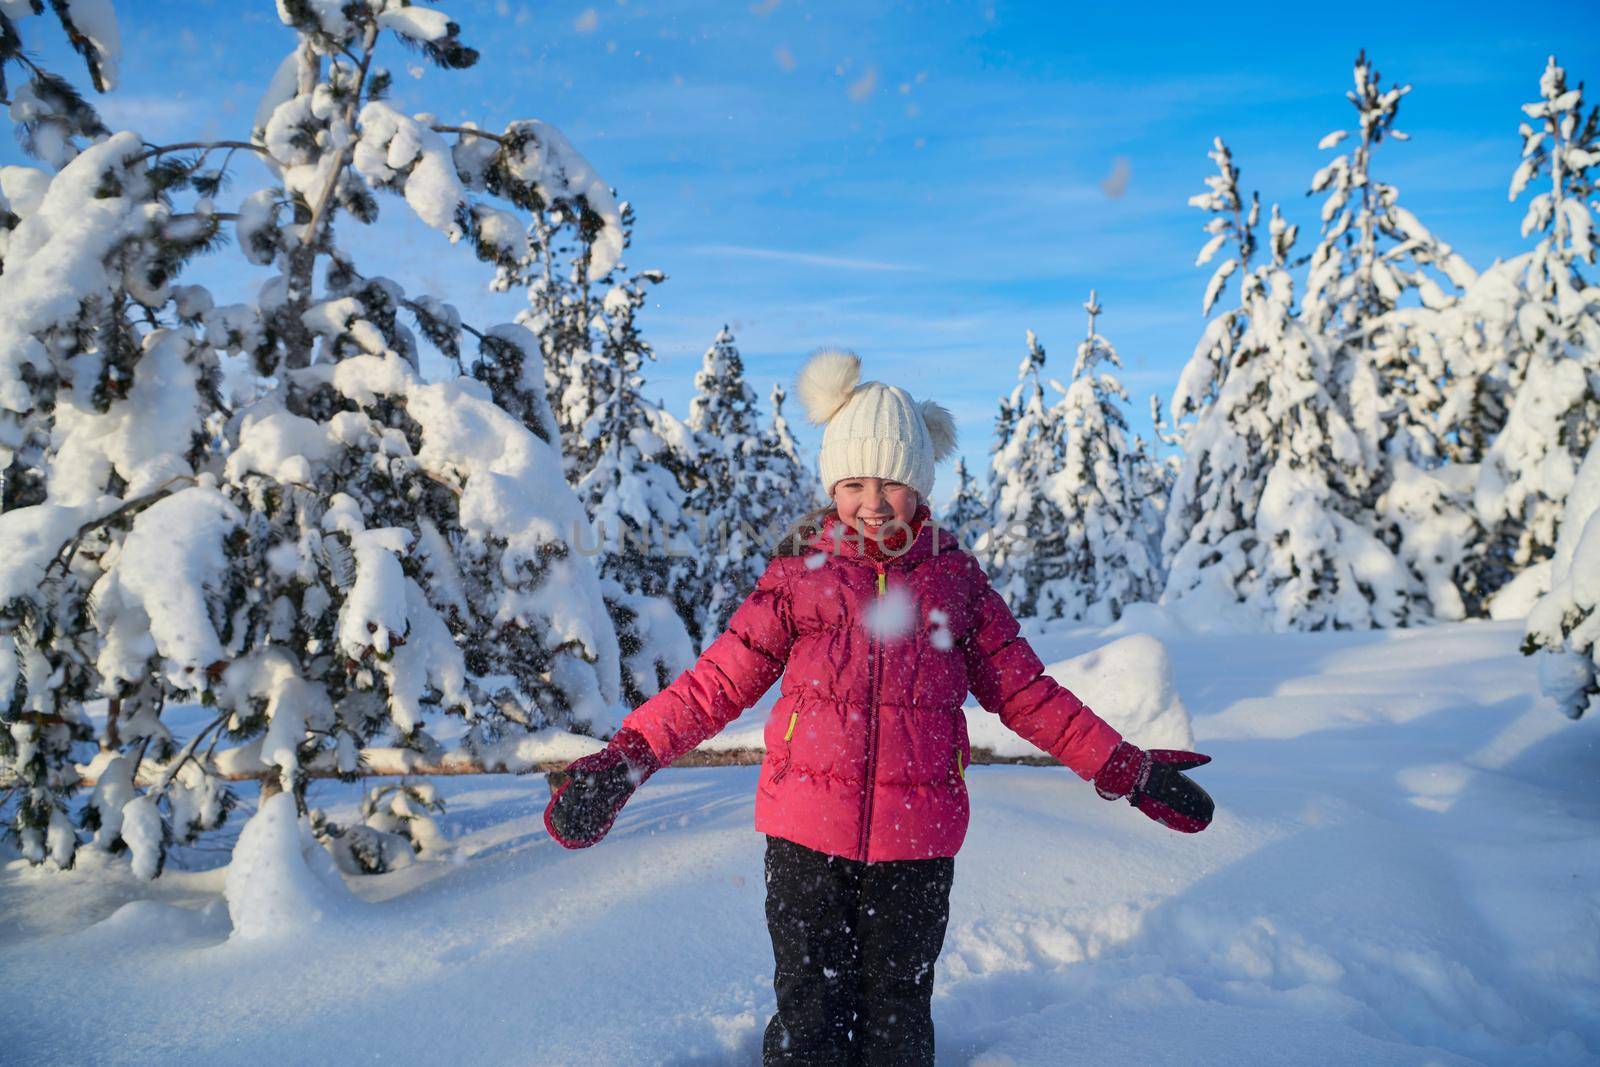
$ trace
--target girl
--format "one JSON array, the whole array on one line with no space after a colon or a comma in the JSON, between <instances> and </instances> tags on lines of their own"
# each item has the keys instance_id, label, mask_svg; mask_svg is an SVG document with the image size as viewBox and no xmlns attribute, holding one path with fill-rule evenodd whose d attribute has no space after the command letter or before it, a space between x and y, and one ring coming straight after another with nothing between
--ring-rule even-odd
<instances>
[{"instance_id":1,"label":"girl","mask_svg":"<svg viewBox=\"0 0 1600 1067\"><path fill-rule=\"evenodd\" d=\"M962 705L969 690L1006 725L1093 783L1105 799L1127 798L1147 815L1178 831L1198 832L1212 819L1212 800L1182 772L1209 760L1193 752L1139 750L1050 677L976 561L931 520L927 503L936 464L955 449L954 420L944 407L879 382L859 382L860 360L851 352L823 350L810 357L795 387L812 422L825 423L819 470L834 505L818 514L822 524L787 536L754 589L693 667L626 717L606 749L573 762L545 812L546 829L566 848L588 847L603 838L636 786L752 707L782 674L782 693L765 728L766 750L755 803L755 828L765 834L766 913L774 950L776 1011L765 1030L765 1064L933 1064L934 1044L930 1008L934 965L943 944L955 855L967 831L969 745Z\"/></svg>"}]
</instances>

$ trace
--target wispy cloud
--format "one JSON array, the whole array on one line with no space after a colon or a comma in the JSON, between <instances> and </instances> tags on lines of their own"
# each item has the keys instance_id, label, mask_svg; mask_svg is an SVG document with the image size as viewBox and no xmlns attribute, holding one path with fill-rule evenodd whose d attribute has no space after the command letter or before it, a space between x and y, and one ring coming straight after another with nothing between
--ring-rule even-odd
<instances>
[{"instance_id":1,"label":"wispy cloud","mask_svg":"<svg viewBox=\"0 0 1600 1067\"><path fill-rule=\"evenodd\" d=\"M146 136L162 136L175 131L185 131L205 109L197 108L193 102L174 96L111 95L93 100L103 119L112 129L132 129Z\"/></svg>"},{"instance_id":2,"label":"wispy cloud","mask_svg":"<svg viewBox=\"0 0 1600 1067\"><path fill-rule=\"evenodd\" d=\"M700 254L760 259L816 266L868 271L890 271L923 272L928 268L913 265L783 250L723 244L693 246L689 251Z\"/></svg>"}]
</instances>

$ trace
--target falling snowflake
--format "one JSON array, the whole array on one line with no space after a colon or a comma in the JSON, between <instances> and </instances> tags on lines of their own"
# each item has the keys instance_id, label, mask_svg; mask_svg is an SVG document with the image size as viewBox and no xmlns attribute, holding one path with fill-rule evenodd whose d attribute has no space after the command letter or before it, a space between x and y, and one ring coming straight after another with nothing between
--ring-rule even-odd
<instances>
[{"instance_id":1,"label":"falling snowflake","mask_svg":"<svg viewBox=\"0 0 1600 1067\"><path fill-rule=\"evenodd\" d=\"M863 623L868 632L879 638L891 638L904 636L912 631L916 617L916 606L910 595L900 587L891 587L868 607L863 619Z\"/></svg>"},{"instance_id":2,"label":"falling snowflake","mask_svg":"<svg viewBox=\"0 0 1600 1067\"><path fill-rule=\"evenodd\" d=\"M928 611L928 618L932 628L929 641L936 650L947 651L953 647L953 638L949 628L948 614L944 610L935 608Z\"/></svg>"}]
</instances>

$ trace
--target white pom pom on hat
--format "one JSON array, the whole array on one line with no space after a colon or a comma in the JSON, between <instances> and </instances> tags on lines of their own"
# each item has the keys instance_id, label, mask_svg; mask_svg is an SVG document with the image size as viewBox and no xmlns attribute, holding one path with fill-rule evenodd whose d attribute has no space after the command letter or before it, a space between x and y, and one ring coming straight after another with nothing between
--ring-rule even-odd
<instances>
[{"instance_id":1,"label":"white pom pom on hat","mask_svg":"<svg viewBox=\"0 0 1600 1067\"><path fill-rule=\"evenodd\" d=\"M908 483L925 499L931 495L935 465L955 452L957 438L954 418L947 409L933 400L915 401L905 389L875 381L860 382L861 357L848 349L822 348L812 354L795 377L795 390L811 422L825 426L819 461L824 488L831 493L834 484L848 477L872 477Z\"/></svg>"},{"instance_id":2,"label":"white pom pom on hat","mask_svg":"<svg viewBox=\"0 0 1600 1067\"><path fill-rule=\"evenodd\" d=\"M795 389L810 421L822 425L848 401L859 380L860 374L860 357L853 352L839 349L823 348L814 352L801 369L795 380Z\"/></svg>"}]
</instances>

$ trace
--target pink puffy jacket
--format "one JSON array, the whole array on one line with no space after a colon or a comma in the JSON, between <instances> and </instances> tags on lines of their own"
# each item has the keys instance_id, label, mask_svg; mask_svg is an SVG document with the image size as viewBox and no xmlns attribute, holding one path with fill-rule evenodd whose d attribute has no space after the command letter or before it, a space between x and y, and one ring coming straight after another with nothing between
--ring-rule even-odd
<instances>
[{"instance_id":1,"label":"pink puffy jacket","mask_svg":"<svg viewBox=\"0 0 1600 1067\"><path fill-rule=\"evenodd\" d=\"M1122 737L1047 674L1004 601L951 532L925 523L903 555L880 561L863 552L855 535L836 537L841 522L831 513L804 555L774 557L754 589L696 663L623 721L645 737L664 766L713 735L757 701L782 674L782 692L765 727L765 751L755 807L755 829L824 852L867 862L956 855L970 820L964 776L970 750L962 706L969 690L1008 727L1087 779L1094 777Z\"/></svg>"}]
</instances>

